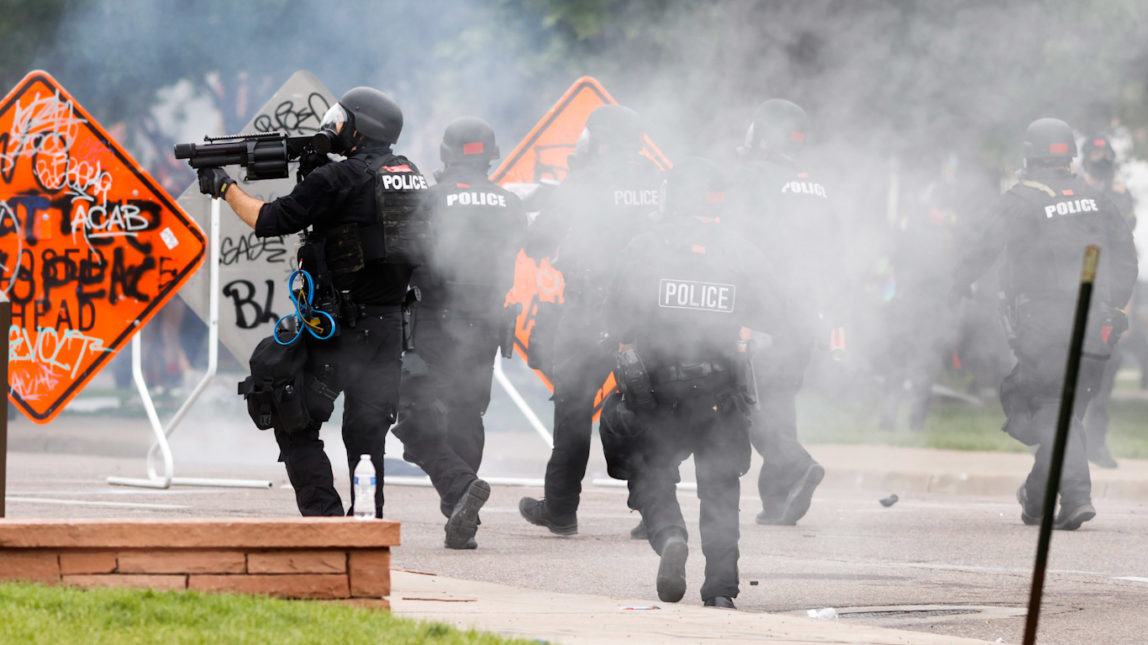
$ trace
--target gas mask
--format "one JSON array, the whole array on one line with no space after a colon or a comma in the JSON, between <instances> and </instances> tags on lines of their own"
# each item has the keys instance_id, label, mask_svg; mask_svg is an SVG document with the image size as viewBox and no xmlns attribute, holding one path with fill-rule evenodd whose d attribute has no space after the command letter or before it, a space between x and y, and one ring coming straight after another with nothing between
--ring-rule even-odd
<instances>
[{"instance_id":1,"label":"gas mask","mask_svg":"<svg viewBox=\"0 0 1148 645\"><path fill-rule=\"evenodd\" d=\"M329 152L346 155L354 146L354 129L352 116L339 103L335 103L328 110L322 118L316 138L324 138L329 144Z\"/></svg>"},{"instance_id":2,"label":"gas mask","mask_svg":"<svg viewBox=\"0 0 1148 645\"><path fill-rule=\"evenodd\" d=\"M1085 169L1092 178L1106 183L1113 178L1115 170L1114 160L1107 156L1096 159L1087 158L1084 164Z\"/></svg>"}]
</instances>

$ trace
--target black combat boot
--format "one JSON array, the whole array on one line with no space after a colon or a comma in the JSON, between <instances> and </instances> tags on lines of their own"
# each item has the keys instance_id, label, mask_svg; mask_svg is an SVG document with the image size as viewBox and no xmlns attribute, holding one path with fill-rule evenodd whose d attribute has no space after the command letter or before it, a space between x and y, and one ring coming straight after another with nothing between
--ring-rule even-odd
<instances>
[{"instance_id":1,"label":"black combat boot","mask_svg":"<svg viewBox=\"0 0 1148 645\"><path fill-rule=\"evenodd\" d=\"M656 582L656 586L659 599L665 602L679 602L684 595L686 589L685 564L688 557L688 547L685 539L678 535L672 535L667 538L662 546Z\"/></svg>"},{"instance_id":2,"label":"black combat boot","mask_svg":"<svg viewBox=\"0 0 1148 645\"><path fill-rule=\"evenodd\" d=\"M553 534L564 536L576 535L578 531L576 517L566 521L556 520L550 517L545 506L545 500L528 497L523 497L519 503L519 510L522 517L532 524L547 527Z\"/></svg>"},{"instance_id":3,"label":"black combat boot","mask_svg":"<svg viewBox=\"0 0 1148 645\"><path fill-rule=\"evenodd\" d=\"M727 596L715 596L715 597L703 600L703 603L705 607L736 610L737 609L732 599Z\"/></svg>"},{"instance_id":4,"label":"black combat boot","mask_svg":"<svg viewBox=\"0 0 1148 645\"><path fill-rule=\"evenodd\" d=\"M474 539L478 524L478 513L489 497L491 489L488 483L480 479L476 479L467 488L456 504L445 526L445 547L451 549L475 549L477 545Z\"/></svg>"}]
</instances>

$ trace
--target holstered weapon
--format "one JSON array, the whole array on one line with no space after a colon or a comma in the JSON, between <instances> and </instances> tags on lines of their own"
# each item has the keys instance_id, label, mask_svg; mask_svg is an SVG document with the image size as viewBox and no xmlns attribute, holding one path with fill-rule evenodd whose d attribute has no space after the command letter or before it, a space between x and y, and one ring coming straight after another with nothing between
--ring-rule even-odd
<instances>
[{"instance_id":1,"label":"holstered weapon","mask_svg":"<svg viewBox=\"0 0 1148 645\"><path fill-rule=\"evenodd\" d=\"M421 300L421 292L418 287L410 287L407 291L401 307L402 317L402 347L404 352L410 352L415 350L414 309Z\"/></svg>"},{"instance_id":2,"label":"holstered weapon","mask_svg":"<svg viewBox=\"0 0 1148 645\"><path fill-rule=\"evenodd\" d=\"M615 378L626 402L628 407L637 410L650 410L657 406L648 371L636 351L631 348L618 352L616 359Z\"/></svg>"},{"instance_id":3,"label":"holstered weapon","mask_svg":"<svg viewBox=\"0 0 1148 645\"><path fill-rule=\"evenodd\" d=\"M754 344L752 340L743 340L738 343L739 350L734 361L734 373L735 385L738 391L745 396L749 403L756 408L758 404L758 385L755 367L753 362Z\"/></svg>"},{"instance_id":4,"label":"holstered weapon","mask_svg":"<svg viewBox=\"0 0 1148 645\"><path fill-rule=\"evenodd\" d=\"M516 335L517 324L517 320L522 311L523 307L521 303L512 303L504 308L503 319L499 329L499 345L501 354L504 359L509 359L513 357L513 353Z\"/></svg>"}]
</instances>

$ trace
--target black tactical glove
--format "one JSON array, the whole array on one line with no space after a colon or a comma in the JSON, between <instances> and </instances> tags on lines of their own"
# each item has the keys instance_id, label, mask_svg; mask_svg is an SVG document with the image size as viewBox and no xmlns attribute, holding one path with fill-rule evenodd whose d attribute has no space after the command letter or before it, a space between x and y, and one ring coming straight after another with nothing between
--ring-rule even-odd
<instances>
[{"instance_id":1,"label":"black tactical glove","mask_svg":"<svg viewBox=\"0 0 1148 645\"><path fill-rule=\"evenodd\" d=\"M235 182L223 168L200 168L198 172L199 185L201 193L208 195L214 198L223 198L228 188Z\"/></svg>"}]
</instances>

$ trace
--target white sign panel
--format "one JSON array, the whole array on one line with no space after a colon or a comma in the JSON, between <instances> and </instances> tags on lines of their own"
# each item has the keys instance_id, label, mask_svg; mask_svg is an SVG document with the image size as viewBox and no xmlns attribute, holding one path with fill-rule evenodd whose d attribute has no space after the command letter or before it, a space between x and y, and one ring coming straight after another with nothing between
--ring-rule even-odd
<instances>
[{"instance_id":1,"label":"white sign panel","mask_svg":"<svg viewBox=\"0 0 1148 645\"><path fill-rule=\"evenodd\" d=\"M260 238L224 204L221 215L219 338L222 345L244 365L260 340L270 335L276 320L294 310L288 296L287 279L294 268L299 235ZM284 132L292 136L311 134L317 131L321 118L336 99L310 72L297 71L273 96L244 127L242 134L266 132ZM250 182L244 181L244 171L237 166L226 167L228 172L248 194L267 202L290 192L295 185L296 164L292 163L289 178ZM180 296L203 321L208 319L209 289L208 268L206 263L180 291ZM210 229L210 198L200 192L196 181L179 196L178 203L205 231Z\"/></svg>"}]
</instances>

